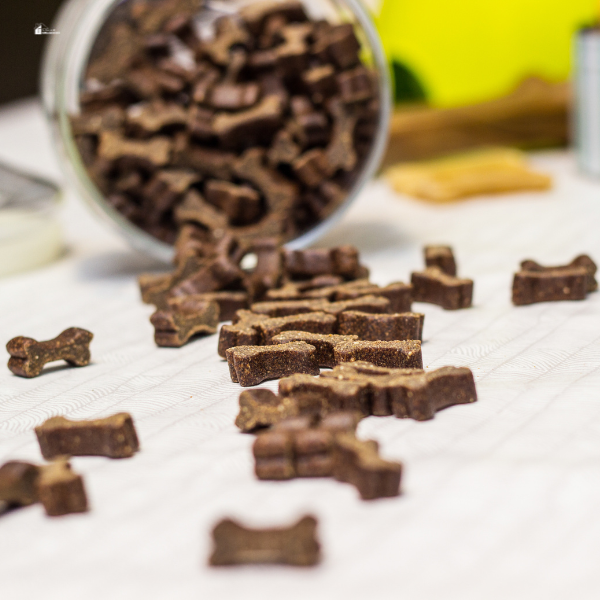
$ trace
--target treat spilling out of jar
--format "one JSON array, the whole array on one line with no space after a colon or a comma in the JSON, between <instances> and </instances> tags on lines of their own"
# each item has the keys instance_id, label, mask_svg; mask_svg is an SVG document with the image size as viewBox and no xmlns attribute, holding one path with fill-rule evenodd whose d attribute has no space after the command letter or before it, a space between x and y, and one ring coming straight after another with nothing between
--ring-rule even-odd
<instances>
[{"instance_id":1,"label":"treat spilling out of jar","mask_svg":"<svg viewBox=\"0 0 600 600\"><path fill-rule=\"evenodd\" d=\"M80 97L80 114L71 117L72 131L88 174L110 205L137 226L161 241L174 245L181 230L192 227L198 243L213 244L230 233L242 243L270 236L284 242L294 239L330 216L345 200L359 178L372 151L380 119L378 74L362 59L361 46L352 23L333 23L311 15L300 1L238 3L195 0L129 0L120 4L103 25L91 52Z\"/></svg>"}]
</instances>

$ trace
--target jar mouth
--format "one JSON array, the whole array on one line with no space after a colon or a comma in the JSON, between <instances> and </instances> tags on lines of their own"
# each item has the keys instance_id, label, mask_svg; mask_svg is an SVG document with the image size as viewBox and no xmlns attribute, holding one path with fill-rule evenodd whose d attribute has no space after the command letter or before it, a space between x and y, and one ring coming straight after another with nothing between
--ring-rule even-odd
<instances>
[{"instance_id":1,"label":"jar mouth","mask_svg":"<svg viewBox=\"0 0 600 600\"><path fill-rule=\"evenodd\" d=\"M110 205L105 196L91 179L73 135L70 117L80 110L80 92L83 88L85 70L96 39L103 25L116 7L126 4L128 0L71 0L62 8L55 26L62 34L49 40L44 58L41 83L44 109L51 128L62 169L65 173L67 184L75 190L92 210L125 237L132 246L164 262L172 262L174 247L143 230ZM377 123L370 147L350 188L346 191L344 200L328 215L286 243L287 248L300 248L310 245L340 220L367 183L377 171L386 148L392 105L390 73L381 42L367 10L359 0L330 0L329 2L302 0L308 11L316 5L323 7L326 3L336 17L352 22L359 32L363 52L367 52L371 68L377 73L377 92L379 107Z\"/></svg>"}]
</instances>

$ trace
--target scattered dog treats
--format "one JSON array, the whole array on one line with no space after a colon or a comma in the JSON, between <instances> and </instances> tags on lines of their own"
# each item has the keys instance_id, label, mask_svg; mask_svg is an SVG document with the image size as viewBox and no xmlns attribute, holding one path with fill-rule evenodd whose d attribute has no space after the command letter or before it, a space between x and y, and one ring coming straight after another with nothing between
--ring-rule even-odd
<instances>
[{"instance_id":1,"label":"scattered dog treats","mask_svg":"<svg viewBox=\"0 0 600 600\"><path fill-rule=\"evenodd\" d=\"M241 393L239 399L240 410L235 422L236 426L244 432L250 432L262 428L271 426L286 418L291 417L296 415L298 410L296 403L289 398L280 397L270 390L266 389L255 389L251 390L246 390Z\"/></svg>"},{"instance_id":2,"label":"scattered dog treats","mask_svg":"<svg viewBox=\"0 0 600 600\"><path fill-rule=\"evenodd\" d=\"M172 298L167 301L168 308L157 311L151 316L150 320L155 329L155 341L158 346L167 347L180 347L187 343L192 337L201 334L215 334L219 323L219 304L215 301L208 301L202 296L191 295L178 298Z\"/></svg>"},{"instance_id":3,"label":"scattered dog treats","mask_svg":"<svg viewBox=\"0 0 600 600\"><path fill-rule=\"evenodd\" d=\"M424 315L419 313L375 314L356 311L347 311L339 314L338 332L342 335L355 335L359 340L372 341L415 340L422 340L422 335L424 319Z\"/></svg>"},{"instance_id":4,"label":"scattered dog treats","mask_svg":"<svg viewBox=\"0 0 600 600\"><path fill-rule=\"evenodd\" d=\"M451 247L447 246L425 246L424 251L424 255L426 267L436 267L448 275L452 276L456 276L457 272L455 258Z\"/></svg>"},{"instance_id":5,"label":"scattered dog treats","mask_svg":"<svg viewBox=\"0 0 600 600\"><path fill-rule=\"evenodd\" d=\"M573 260L569 265L554 267L544 267L531 260L521 262L521 271L514 275L512 300L515 305L525 305L539 302L571 300L584 300L588 292L596 291L598 285L595 279L596 266L589 256L583 255Z\"/></svg>"},{"instance_id":6,"label":"scattered dog treats","mask_svg":"<svg viewBox=\"0 0 600 600\"><path fill-rule=\"evenodd\" d=\"M40 375L44 366L48 363L59 360L64 360L72 366L87 366L91 359L89 347L93 334L83 329L70 327L53 340L38 342L34 339L20 336L9 341L6 347L11 357L8 363L9 369L15 374L22 377L32 378Z\"/></svg>"},{"instance_id":7,"label":"scattered dog treats","mask_svg":"<svg viewBox=\"0 0 600 600\"><path fill-rule=\"evenodd\" d=\"M319 367L333 368L335 366L334 347L343 342L354 341L359 338L354 335L321 334L302 331L286 331L271 338L271 344L285 344L300 341L307 343L315 347L315 357Z\"/></svg>"},{"instance_id":8,"label":"scattered dog treats","mask_svg":"<svg viewBox=\"0 0 600 600\"><path fill-rule=\"evenodd\" d=\"M210 564L214 566L246 564L277 564L297 566L314 566L320 561L320 545L316 536L317 522L315 518L307 515L290 528L264 529L259 530L246 528L229 519L221 521L213 530L214 549L210 559Z\"/></svg>"},{"instance_id":9,"label":"scattered dog treats","mask_svg":"<svg viewBox=\"0 0 600 600\"><path fill-rule=\"evenodd\" d=\"M341 432L354 433L361 416L351 412L329 414L323 417L308 416L291 418L281 421L270 430L258 436L253 446L253 452L255 459L255 472L258 479L265 480L285 480L300 477L331 477L333 473L333 446L335 436Z\"/></svg>"},{"instance_id":10,"label":"scattered dog treats","mask_svg":"<svg viewBox=\"0 0 600 600\"><path fill-rule=\"evenodd\" d=\"M417 340L407 341L360 341L348 342L337 345L334 349L334 353L337 364L346 362L361 361L370 362L377 366L393 368L414 368L421 369L423 365L421 350L421 342Z\"/></svg>"},{"instance_id":11,"label":"scattered dog treats","mask_svg":"<svg viewBox=\"0 0 600 600\"><path fill-rule=\"evenodd\" d=\"M6 503L9 507L16 506L25 506L33 504L38 501L37 488L37 482L39 475L39 467L29 463L21 461L9 461L0 467L0 502Z\"/></svg>"},{"instance_id":12,"label":"scattered dog treats","mask_svg":"<svg viewBox=\"0 0 600 600\"><path fill-rule=\"evenodd\" d=\"M333 473L336 480L352 484L357 488L363 500L398 496L400 492L400 484L402 472L402 464L381 459L378 452L378 444L374 441L362 441L349 434L339 434L335 439L333 449L334 462Z\"/></svg>"},{"instance_id":13,"label":"scattered dog treats","mask_svg":"<svg viewBox=\"0 0 600 600\"><path fill-rule=\"evenodd\" d=\"M473 284L473 280L456 278L446 274L436 267L429 267L425 271L412 273L411 280L413 287L413 300L438 305L447 310L454 310L472 307Z\"/></svg>"},{"instance_id":14,"label":"scattered dog treats","mask_svg":"<svg viewBox=\"0 0 600 600\"><path fill-rule=\"evenodd\" d=\"M226 355L229 366L232 381L239 384L243 387L250 387L270 379L276 379L297 373L304 373L312 375L318 375L320 371L315 358L315 348L303 342L295 342L283 345L267 346L240 346L228 349Z\"/></svg>"},{"instance_id":15,"label":"scattered dog treats","mask_svg":"<svg viewBox=\"0 0 600 600\"><path fill-rule=\"evenodd\" d=\"M88 508L87 498L82 477L73 472L67 458L58 458L53 462L40 468L40 473L37 482L37 491L38 497L48 516L59 516L72 513L86 512Z\"/></svg>"},{"instance_id":16,"label":"scattered dog treats","mask_svg":"<svg viewBox=\"0 0 600 600\"><path fill-rule=\"evenodd\" d=\"M35 430L43 457L47 460L51 460L61 456L105 456L111 458L124 458L131 457L139 448L139 444L132 418L128 413L119 413L109 417L87 421L73 421L60 416L49 419L39 426Z\"/></svg>"}]
</instances>

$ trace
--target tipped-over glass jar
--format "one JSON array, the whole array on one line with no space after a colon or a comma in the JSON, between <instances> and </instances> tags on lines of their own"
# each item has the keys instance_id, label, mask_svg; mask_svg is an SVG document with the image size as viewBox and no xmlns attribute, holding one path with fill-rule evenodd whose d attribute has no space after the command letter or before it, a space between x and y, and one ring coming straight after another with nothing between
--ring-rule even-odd
<instances>
[{"instance_id":1,"label":"tipped-over glass jar","mask_svg":"<svg viewBox=\"0 0 600 600\"><path fill-rule=\"evenodd\" d=\"M310 244L337 220L376 171L385 148L391 104L388 68L375 28L360 0L69 0L55 25L62 35L52 37L46 54L42 82L44 104L68 183L93 207L121 231L133 246L166 261L171 259L178 232L193 225L200 243L230 232L242 241L274 236L294 248Z\"/></svg>"}]
</instances>

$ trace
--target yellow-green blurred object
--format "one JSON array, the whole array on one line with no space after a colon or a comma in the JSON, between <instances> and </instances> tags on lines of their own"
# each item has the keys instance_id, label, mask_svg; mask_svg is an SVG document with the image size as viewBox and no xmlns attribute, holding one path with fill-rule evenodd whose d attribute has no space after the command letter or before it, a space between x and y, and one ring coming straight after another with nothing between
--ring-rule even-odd
<instances>
[{"instance_id":1,"label":"yellow-green blurred object","mask_svg":"<svg viewBox=\"0 0 600 600\"><path fill-rule=\"evenodd\" d=\"M390 60L398 61L412 71L424 88L428 102L434 106L447 107L479 102L506 94L527 76L536 75L555 82L567 80L571 70L571 47L573 34L580 27L597 20L600 12L600 2L596 0L371 0L367 2L375 11L377 24Z\"/></svg>"}]
</instances>

